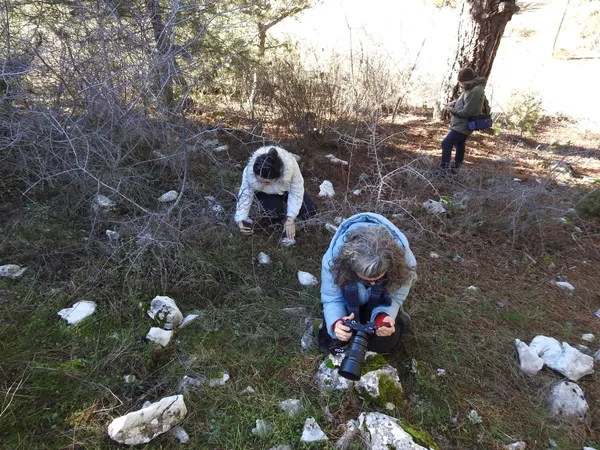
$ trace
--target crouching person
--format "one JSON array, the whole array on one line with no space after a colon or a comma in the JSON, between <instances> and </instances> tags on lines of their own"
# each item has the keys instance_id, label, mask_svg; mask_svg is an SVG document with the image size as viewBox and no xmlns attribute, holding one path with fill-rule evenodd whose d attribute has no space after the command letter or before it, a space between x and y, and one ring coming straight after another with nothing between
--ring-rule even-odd
<instances>
[{"instance_id":1,"label":"crouching person","mask_svg":"<svg viewBox=\"0 0 600 450\"><path fill-rule=\"evenodd\" d=\"M282 148L273 146L264 146L254 152L244 170L236 208L235 221L242 233L247 235L253 233L251 222L248 219L251 206L254 199L258 201L264 213L264 217L259 220L258 225L264 227L283 223L283 227L287 238L294 240L296 231L295 219L299 216L302 220L316 215L316 206L304 188L304 180L296 160L293 155Z\"/></svg>"},{"instance_id":2,"label":"crouching person","mask_svg":"<svg viewBox=\"0 0 600 450\"><path fill-rule=\"evenodd\" d=\"M389 353L398 343L402 334L409 328L410 318L404 311L402 306L416 277L416 261L404 234L383 216L372 213L361 213L346 219L339 227L331 242L327 251L322 260L322 272L321 301L323 306L324 322L319 335L320 351L336 353L342 352L353 336L351 330L343 324L346 319L360 321L361 323L374 322L377 327L376 333L370 336L367 349L379 353Z\"/></svg>"}]
</instances>

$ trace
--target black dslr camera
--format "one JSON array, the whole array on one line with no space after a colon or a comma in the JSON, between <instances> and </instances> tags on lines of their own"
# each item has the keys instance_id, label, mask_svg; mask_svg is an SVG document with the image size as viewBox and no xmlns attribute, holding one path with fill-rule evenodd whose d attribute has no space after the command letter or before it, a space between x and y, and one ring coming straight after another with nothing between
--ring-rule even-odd
<instances>
[{"instance_id":1,"label":"black dslr camera","mask_svg":"<svg viewBox=\"0 0 600 450\"><path fill-rule=\"evenodd\" d=\"M338 370L339 375L350 380L355 381L360 380L366 352L369 335L375 334L377 328L374 322L369 322L365 324L361 324L355 320L344 320L343 325L348 327L355 332L346 350L344 358L341 363Z\"/></svg>"}]
</instances>

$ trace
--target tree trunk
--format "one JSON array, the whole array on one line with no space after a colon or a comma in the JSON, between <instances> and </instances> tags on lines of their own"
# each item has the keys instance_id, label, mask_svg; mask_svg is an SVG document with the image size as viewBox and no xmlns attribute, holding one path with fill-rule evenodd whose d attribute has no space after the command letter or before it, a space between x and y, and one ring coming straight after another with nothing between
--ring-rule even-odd
<instances>
[{"instance_id":1,"label":"tree trunk","mask_svg":"<svg viewBox=\"0 0 600 450\"><path fill-rule=\"evenodd\" d=\"M460 18L457 37L458 44L455 56L448 61L448 71L442 83L440 93L439 102L434 109L434 118L448 118L448 114L442 111L443 106L458 97L459 89L457 82L457 76L460 69L466 67L472 67L478 75L488 78L507 23L519 9L515 0L462 0ZM443 117L436 117L436 112Z\"/></svg>"},{"instance_id":2,"label":"tree trunk","mask_svg":"<svg viewBox=\"0 0 600 450\"><path fill-rule=\"evenodd\" d=\"M168 31L165 27L163 17L159 10L159 0L146 0L146 6L148 10L156 44L158 55L155 61L156 65L156 82L158 91L168 109L174 106L173 80L171 60L172 56L169 54L171 45L169 37Z\"/></svg>"}]
</instances>

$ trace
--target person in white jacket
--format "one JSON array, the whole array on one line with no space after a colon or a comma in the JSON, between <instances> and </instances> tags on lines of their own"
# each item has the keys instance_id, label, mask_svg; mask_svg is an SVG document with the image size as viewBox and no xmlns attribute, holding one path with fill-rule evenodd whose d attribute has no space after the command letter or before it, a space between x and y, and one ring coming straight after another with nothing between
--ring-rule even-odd
<instances>
[{"instance_id":1,"label":"person in white jacket","mask_svg":"<svg viewBox=\"0 0 600 450\"><path fill-rule=\"evenodd\" d=\"M264 146L254 152L244 170L235 215L235 221L242 233L248 235L254 233L248 219L253 199L258 200L267 217L260 222L269 225L281 223L285 214L284 230L286 237L293 240L295 236L296 230L295 220L299 215L302 220L316 215L316 206L304 188L304 181L297 162L291 153L277 146Z\"/></svg>"}]
</instances>

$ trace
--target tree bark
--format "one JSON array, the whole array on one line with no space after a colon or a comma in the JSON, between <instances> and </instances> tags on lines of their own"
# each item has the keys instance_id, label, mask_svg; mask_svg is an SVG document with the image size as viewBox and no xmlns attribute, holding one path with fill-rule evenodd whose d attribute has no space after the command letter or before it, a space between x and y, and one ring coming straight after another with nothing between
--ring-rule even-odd
<instances>
[{"instance_id":1,"label":"tree bark","mask_svg":"<svg viewBox=\"0 0 600 450\"><path fill-rule=\"evenodd\" d=\"M519 9L515 0L463 0L462 3L457 38L458 43L456 54L448 62L448 71L443 80L438 103L434 109L434 118L448 118L448 113L443 111L443 106L458 97L459 89L457 81L457 76L460 69L466 67L472 67L478 75L488 78L507 23Z\"/></svg>"},{"instance_id":2,"label":"tree bark","mask_svg":"<svg viewBox=\"0 0 600 450\"><path fill-rule=\"evenodd\" d=\"M171 60L172 56L170 55L171 45L167 29L166 29L162 15L159 10L159 0L146 0L146 6L148 10L156 44L158 55L156 59L156 65L157 89L167 108L173 108L174 102L173 80L171 70Z\"/></svg>"}]
</instances>

